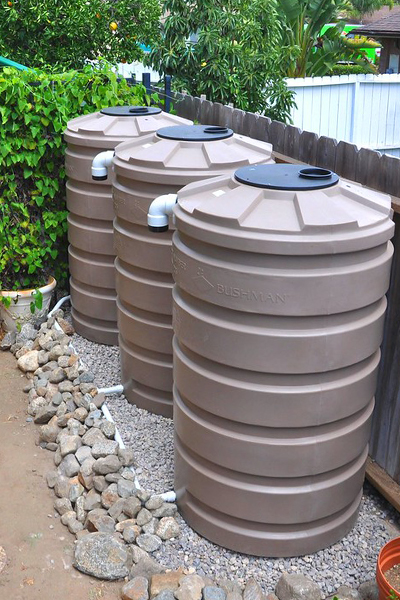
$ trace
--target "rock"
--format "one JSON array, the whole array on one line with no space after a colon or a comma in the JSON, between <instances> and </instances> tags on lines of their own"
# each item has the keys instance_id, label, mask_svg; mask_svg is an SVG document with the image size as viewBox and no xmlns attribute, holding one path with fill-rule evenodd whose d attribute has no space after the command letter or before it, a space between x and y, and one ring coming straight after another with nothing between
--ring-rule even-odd
<instances>
[{"instance_id":1,"label":"rock","mask_svg":"<svg viewBox=\"0 0 400 600\"><path fill-rule=\"evenodd\" d=\"M49 361L49 353L43 350L40 350L38 356L38 360L39 366L42 366L48 363Z\"/></svg>"},{"instance_id":2,"label":"rock","mask_svg":"<svg viewBox=\"0 0 400 600\"><path fill-rule=\"evenodd\" d=\"M52 489L55 485L58 478L59 474L56 470L51 470L53 471L49 471L46 475L46 480L48 487Z\"/></svg>"},{"instance_id":3,"label":"rock","mask_svg":"<svg viewBox=\"0 0 400 600\"><path fill-rule=\"evenodd\" d=\"M121 498L128 498L134 494L136 490L136 487L134 482L133 481L125 480L125 479L121 477L118 481L117 485L117 489L118 493Z\"/></svg>"},{"instance_id":4,"label":"rock","mask_svg":"<svg viewBox=\"0 0 400 600\"><path fill-rule=\"evenodd\" d=\"M66 378L66 374L63 368L58 367L52 371L49 377L49 381L52 383L60 383Z\"/></svg>"},{"instance_id":5,"label":"rock","mask_svg":"<svg viewBox=\"0 0 400 600\"><path fill-rule=\"evenodd\" d=\"M115 522L110 516L103 514L97 514L93 511L87 518L86 525L87 529L91 532L113 533L115 529Z\"/></svg>"},{"instance_id":6,"label":"rock","mask_svg":"<svg viewBox=\"0 0 400 600\"><path fill-rule=\"evenodd\" d=\"M181 578L178 590L174 592L175 597L179 600L201 600L202 596L202 590L204 586L204 583L201 577L196 574L190 574L192 575L187 575Z\"/></svg>"},{"instance_id":7,"label":"rock","mask_svg":"<svg viewBox=\"0 0 400 600\"><path fill-rule=\"evenodd\" d=\"M205 586L203 589L203 600L226 600L226 592L220 588L219 588L215 586Z\"/></svg>"},{"instance_id":8,"label":"rock","mask_svg":"<svg viewBox=\"0 0 400 600\"><path fill-rule=\"evenodd\" d=\"M118 456L122 465L126 467L131 466L134 464L134 455L133 450L127 448L121 449L123 448L119 448L118 451Z\"/></svg>"},{"instance_id":9,"label":"rock","mask_svg":"<svg viewBox=\"0 0 400 600\"><path fill-rule=\"evenodd\" d=\"M82 423L84 423L88 413L86 409L82 407L80 407L76 409L73 414L73 418L77 420Z\"/></svg>"},{"instance_id":10,"label":"rock","mask_svg":"<svg viewBox=\"0 0 400 600\"><path fill-rule=\"evenodd\" d=\"M57 321L62 330L64 334L69 335L69 336L74 334L76 332L75 331L72 325L62 317L57 317Z\"/></svg>"},{"instance_id":11,"label":"rock","mask_svg":"<svg viewBox=\"0 0 400 600\"><path fill-rule=\"evenodd\" d=\"M126 499L124 503L124 507L123 511L127 516L131 518L135 518L141 509L141 503L138 497L131 497L127 499Z\"/></svg>"},{"instance_id":12,"label":"rock","mask_svg":"<svg viewBox=\"0 0 400 600\"><path fill-rule=\"evenodd\" d=\"M125 467L120 472L121 477L129 481L135 481L135 474L132 470L131 468Z\"/></svg>"},{"instance_id":13,"label":"rock","mask_svg":"<svg viewBox=\"0 0 400 600\"><path fill-rule=\"evenodd\" d=\"M63 398L61 393L60 392L56 392L52 397L51 402L52 400L52 404L58 407L60 406L63 401Z\"/></svg>"},{"instance_id":14,"label":"rock","mask_svg":"<svg viewBox=\"0 0 400 600\"><path fill-rule=\"evenodd\" d=\"M223 578L218 578L215 582L217 586L221 588L225 591L227 595L230 594L237 594L241 597L242 593L241 592L241 588L237 582L232 580L230 580Z\"/></svg>"},{"instance_id":15,"label":"rock","mask_svg":"<svg viewBox=\"0 0 400 600\"><path fill-rule=\"evenodd\" d=\"M135 524L131 524L125 527L124 527L122 532L123 538L124 539L126 543L130 544L134 543L136 539L141 532L141 530L139 526Z\"/></svg>"},{"instance_id":16,"label":"rock","mask_svg":"<svg viewBox=\"0 0 400 600\"><path fill-rule=\"evenodd\" d=\"M103 421L102 413L99 409L94 411L90 411L87 418L85 420L85 425L89 427L94 427L98 429L100 428ZM105 437L104 435L104 439L106 439Z\"/></svg>"},{"instance_id":17,"label":"rock","mask_svg":"<svg viewBox=\"0 0 400 600\"><path fill-rule=\"evenodd\" d=\"M61 515L62 515L67 512L73 511L72 505L69 499L68 499L64 497L62 498L57 498L54 502L54 507L57 512Z\"/></svg>"},{"instance_id":18,"label":"rock","mask_svg":"<svg viewBox=\"0 0 400 600\"><path fill-rule=\"evenodd\" d=\"M163 591L153 598L153 600L175 600L175 598L174 593L170 590L163 590Z\"/></svg>"},{"instance_id":19,"label":"rock","mask_svg":"<svg viewBox=\"0 0 400 600\"><path fill-rule=\"evenodd\" d=\"M117 485L115 484L110 484L106 489L101 495L101 502L103 507L107 509L108 509L116 502L120 499L117 490Z\"/></svg>"},{"instance_id":20,"label":"rock","mask_svg":"<svg viewBox=\"0 0 400 600\"><path fill-rule=\"evenodd\" d=\"M136 577L124 585L121 591L121 596L122 600L149 600L148 585L148 580L144 577L140 576Z\"/></svg>"},{"instance_id":21,"label":"rock","mask_svg":"<svg viewBox=\"0 0 400 600\"><path fill-rule=\"evenodd\" d=\"M77 501L77 499L85 492L84 488L80 483L77 477L74 477L69 480L70 487L68 497L73 504Z\"/></svg>"},{"instance_id":22,"label":"rock","mask_svg":"<svg viewBox=\"0 0 400 600\"><path fill-rule=\"evenodd\" d=\"M26 393L27 393L33 388L33 384L34 385L32 380L31 380L23 387L23 391ZM0 345L1 347L1 343Z\"/></svg>"},{"instance_id":23,"label":"rock","mask_svg":"<svg viewBox=\"0 0 400 600\"><path fill-rule=\"evenodd\" d=\"M151 583L150 587L151 597L155 596L166 590L174 591L178 588L180 579L184 576L183 570L179 570L160 574L154 574L151 579Z\"/></svg>"},{"instance_id":24,"label":"rock","mask_svg":"<svg viewBox=\"0 0 400 600\"><path fill-rule=\"evenodd\" d=\"M150 497L150 499L145 503L145 507L149 510L155 510L159 508L163 505L163 500L161 496L157 495Z\"/></svg>"},{"instance_id":25,"label":"rock","mask_svg":"<svg viewBox=\"0 0 400 600\"><path fill-rule=\"evenodd\" d=\"M42 425L39 429L39 440L46 442L55 442L60 431L61 431L57 423L57 416L54 416L46 425Z\"/></svg>"},{"instance_id":26,"label":"rock","mask_svg":"<svg viewBox=\"0 0 400 600\"><path fill-rule=\"evenodd\" d=\"M111 517L115 519L118 519L124 511L125 504L125 500L121 499L118 499L108 510L108 512Z\"/></svg>"},{"instance_id":27,"label":"rock","mask_svg":"<svg viewBox=\"0 0 400 600\"><path fill-rule=\"evenodd\" d=\"M72 453L74 454L82 444L82 441L80 437L76 435L67 435L61 439L60 444L60 451L63 458L68 454Z\"/></svg>"},{"instance_id":28,"label":"rock","mask_svg":"<svg viewBox=\"0 0 400 600\"><path fill-rule=\"evenodd\" d=\"M0 344L0 349L6 351L6 350L10 350L12 345L13 346L16 342L16 333L17 332L13 331L11 332L7 332L3 338Z\"/></svg>"},{"instance_id":29,"label":"rock","mask_svg":"<svg viewBox=\"0 0 400 600\"><path fill-rule=\"evenodd\" d=\"M90 428L84 435L82 439L83 444L92 447L97 442L106 441L106 439L104 435L99 429L95 428Z\"/></svg>"},{"instance_id":30,"label":"rock","mask_svg":"<svg viewBox=\"0 0 400 600\"><path fill-rule=\"evenodd\" d=\"M105 420L106 421L103 421L100 427L100 429L107 439L114 439L116 430L115 424L109 421Z\"/></svg>"},{"instance_id":31,"label":"rock","mask_svg":"<svg viewBox=\"0 0 400 600\"><path fill-rule=\"evenodd\" d=\"M358 591L362 599L363 600L379 600L379 591L375 579L362 583L358 589Z\"/></svg>"},{"instance_id":32,"label":"rock","mask_svg":"<svg viewBox=\"0 0 400 600\"><path fill-rule=\"evenodd\" d=\"M156 535L158 535L162 540L166 540L177 537L179 535L180 529L179 525L176 520L172 517L163 517L160 521L157 527L156 531Z\"/></svg>"},{"instance_id":33,"label":"rock","mask_svg":"<svg viewBox=\"0 0 400 600\"><path fill-rule=\"evenodd\" d=\"M83 446L79 447L75 454L75 456L79 463L82 465L85 460L92 457L91 450L92 449L88 446Z\"/></svg>"},{"instance_id":34,"label":"rock","mask_svg":"<svg viewBox=\"0 0 400 600\"><path fill-rule=\"evenodd\" d=\"M46 449L55 453L58 448L58 444L52 442L48 442L46 446Z\"/></svg>"},{"instance_id":35,"label":"rock","mask_svg":"<svg viewBox=\"0 0 400 600\"><path fill-rule=\"evenodd\" d=\"M112 580L121 579L127 576L129 572L129 555L126 546L115 538L112 534L98 533L89 534L77 541L75 546L74 565L80 571L87 574L101 579Z\"/></svg>"},{"instance_id":36,"label":"rock","mask_svg":"<svg viewBox=\"0 0 400 600\"><path fill-rule=\"evenodd\" d=\"M57 361L58 365L59 366L64 369L67 369L69 366L69 356L63 355L64 356L60 356ZM68 372L67 375L68 377Z\"/></svg>"},{"instance_id":37,"label":"rock","mask_svg":"<svg viewBox=\"0 0 400 600\"><path fill-rule=\"evenodd\" d=\"M79 383L91 383L94 381L95 377L93 373L88 371L81 373L79 377Z\"/></svg>"},{"instance_id":38,"label":"rock","mask_svg":"<svg viewBox=\"0 0 400 600\"><path fill-rule=\"evenodd\" d=\"M59 448L59 446L54 455L54 462L55 466L59 466L59 463L60 465L62 459L60 451Z\"/></svg>"},{"instance_id":39,"label":"rock","mask_svg":"<svg viewBox=\"0 0 400 600\"><path fill-rule=\"evenodd\" d=\"M84 507L85 501L85 497L81 496L76 500L75 507L76 517L78 521L82 522L80 523L85 523L86 517L86 512Z\"/></svg>"},{"instance_id":40,"label":"rock","mask_svg":"<svg viewBox=\"0 0 400 600\"><path fill-rule=\"evenodd\" d=\"M110 473L106 475L105 476L105 481L109 483L118 483L119 479L121 478L121 474L118 472L114 473Z\"/></svg>"},{"instance_id":41,"label":"rock","mask_svg":"<svg viewBox=\"0 0 400 600\"><path fill-rule=\"evenodd\" d=\"M36 371L39 367L38 358L38 350L31 350L19 358L17 362L17 365L20 370L24 372L32 372Z\"/></svg>"},{"instance_id":42,"label":"rock","mask_svg":"<svg viewBox=\"0 0 400 600\"><path fill-rule=\"evenodd\" d=\"M168 503L164 502L162 506L154 511L153 512L153 516L157 518L168 517L172 517L177 512L177 508L176 504L172 503Z\"/></svg>"},{"instance_id":43,"label":"rock","mask_svg":"<svg viewBox=\"0 0 400 600\"><path fill-rule=\"evenodd\" d=\"M78 521L78 519L77 518L73 518L67 523L68 531L69 529L70 533L75 534L80 531L83 530L83 526L82 522Z\"/></svg>"},{"instance_id":44,"label":"rock","mask_svg":"<svg viewBox=\"0 0 400 600\"><path fill-rule=\"evenodd\" d=\"M227 593L226 600L242 600L243 598L241 592L233 591ZM271 595L275 598L271 598L271 600L278 600L274 593ZM268 600L268 597L265 599Z\"/></svg>"},{"instance_id":45,"label":"rock","mask_svg":"<svg viewBox=\"0 0 400 600\"><path fill-rule=\"evenodd\" d=\"M68 380L63 380L59 382L58 388L60 393L64 393L68 392L70 393L73 391L74 387L72 383Z\"/></svg>"},{"instance_id":46,"label":"rock","mask_svg":"<svg viewBox=\"0 0 400 600\"><path fill-rule=\"evenodd\" d=\"M86 430L84 426L77 420L72 416L71 419L69 419L67 424L68 432L71 435L81 436L85 434ZM76 413L72 413L73 416Z\"/></svg>"},{"instance_id":47,"label":"rock","mask_svg":"<svg viewBox=\"0 0 400 600\"><path fill-rule=\"evenodd\" d=\"M93 404L99 409L101 408L106 399L104 394L102 393L98 393L100 394L95 395L92 399Z\"/></svg>"},{"instance_id":48,"label":"rock","mask_svg":"<svg viewBox=\"0 0 400 600\"><path fill-rule=\"evenodd\" d=\"M279 600L277 596L273 593L269 593L268 595L267 593L266 600ZM229 600L229 597L226 599Z\"/></svg>"},{"instance_id":49,"label":"rock","mask_svg":"<svg viewBox=\"0 0 400 600\"><path fill-rule=\"evenodd\" d=\"M37 424L45 424L47 423L55 416L57 411L57 407L51 404L49 404L39 409L33 421Z\"/></svg>"},{"instance_id":50,"label":"rock","mask_svg":"<svg viewBox=\"0 0 400 600\"><path fill-rule=\"evenodd\" d=\"M60 475L57 480L54 487L55 494L60 498L66 498L69 496L70 486L70 482L68 478L62 475Z\"/></svg>"},{"instance_id":51,"label":"rock","mask_svg":"<svg viewBox=\"0 0 400 600\"><path fill-rule=\"evenodd\" d=\"M307 577L301 574L294 574L284 573L279 580L276 587L275 592L279 600L322 600L322 595L319 586Z\"/></svg>"},{"instance_id":52,"label":"rock","mask_svg":"<svg viewBox=\"0 0 400 600\"><path fill-rule=\"evenodd\" d=\"M153 517L151 512L145 508L142 508L137 515L136 519L139 526L142 526L151 521Z\"/></svg>"},{"instance_id":53,"label":"rock","mask_svg":"<svg viewBox=\"0 0 400 600\"><path fill-rule=\"evenodd\" d=\"M91 511L96 508L101 508L101 496L93 489L91 489L87 494L85 501L84 507L86 511Z\"/></svg>"},{"instance_id":54,"label":"rock","mask_svg":"<svg viewBox=\"0 0 400 600\"><path fill-rule=\"evenodd\" d=\"M133 578L139 576L143 576L149 579L153 575L159 573L165 572L165 568L163 566L147 555L143 555L132 568L130 573L130 577ZM133 545L132 550L132 554L134 560L135 557L135 550L141 550L140 548L136 548Z\"/></svg>"},{"instance_id":55,"label":"rock","mask_svg":"<svg viewBox=\"0 0 400 600\"><path fill-rule=\"evenodd\" d=\"M157 518L152 518L150 521L142 526L142 531L143 533L156 534L156 529L157 527L159 522Z\"/></svg>"},{"instance_id":56,"label":"rock","mask_svg":"<svg viewBox=\"0 0 400 600\"><path fill-rule=\"evenodd\" d=\"M49 360L52 361L57 361L59 357L60 357L64 354L64 350L62 348L60 344L57 344L53 346L49 352Z\"/></svg>"},{"instance_id":57,"label":"rock","mask_svg":"<svg viewBox=\"0 0 400 600\"><path fill-rule=\"evenodd\" d=\"M108 484L104 476L97 475L93 477L93 483L94 487L97 491L101 493L105 491L107 489L108 485ZM86 445L84 448L88 448Z\"/></svg>"},{"instance_id":58,"label":"rock","mask_svg":"<svg viewBox=\"0 0 400 600\"><path fill-rule=\"evenodd\" d=\"M69 478L76 476L79 472L80 466L78 462L73 454L69 454L64 457L59 466L59 471L64 475Z\"/></svg>"},{"instance_id":59,"label":"rock","mask_svg":"<svg viewBox=\"0 0 400 600\"><path fill-rule=\"evenodd\" d=\"M68 511L62 514L61 519L62 524L66 526L68 526L69 522L76 519L76 514L74 510L70 510L72 511Z\"/></svg>"},{"instance_id":60,"label":"rock","mask_svg":"<svg viewBox=\"0 0 400 600\"><path fill-rule=\"evenodd\" d=\"M113 455L102 458L98 458L95 462L93 466L93 471L97 474L104 475L108 473L117 472L121 467L121 463L116 455Z\"/></svg>"},{"instance_id":61,"label":"rock","mask_svg":"<svg viewBox=\"0 0 400 600\"><path fill-rule=\"evenodd\" d=\"M118 442L106 439L104 441L100 441L93 444L92 449L92 454L96 459L103 458L113 455L117 456L119 446Z\"/></svg>"},{"instance_id":62,"label":"rock","mask_svg":"<svg viewBox=\"0 0 400 600\"><path fill-rule=\"evenodd\" d=\"M349 586L343 585L337 589L337 590L333 597L335 596L340 600L362 600L362 597L359 591L351 588Z\"/></svg>"},{"instance_id":63,"label":"rock","mask_svg":"<svg viewBox=\"0 0 400 600\"><path fill-rule=\"evenodd\" d=\"M34 341L39 333L31 323L24 323L26 324L22 325L21 330L17 333L15 342L20 343L24 343L29 340Z\"/></svg>"},{"instance_id":64,"label":"rock","mask_svg":"<svg viewBox=\"0 0 400 600\"><path fill-rule=\"evenodd\" d=\"M80 467L78 477L80 482L87 490L91 490L94 486L93 482L94 476L93 471L93 467L95 460L92 456L85 459Z\"/></svg>"},{"instance_id":65,"label":"rock","mask_svg":"<svg viewBox=\"0 0 400 600\"><path fill-rule=\"evenodd\" d=\"M148 552L153 552L157 550L161 545L161 540L158 536L150 534L142 534L137 537L136 542L138 546Z\"/></svg>"},{"instance_id":66,"label":"rock","mask_svg":"<svg viewBox=\"0 0 400 600\"><path fill-rule=\"evenodd\" d=\"M97 391L97 388L95 384L91 383L81 383L79 386L80 391L84 394L90 393L94 395Z\"/></svg>"},{"instance_id":67,"label":"rock","mask_svg":"<svg viewBox=\"0 0 400 600\"><path fill-rule=\"evenodd\" d=\"M264 596L261 588L259 584L251 577L246 584L243 593L243 600L264 600ZM294 596L293 599L294 600Z\"/></svg>"}]
</instances>

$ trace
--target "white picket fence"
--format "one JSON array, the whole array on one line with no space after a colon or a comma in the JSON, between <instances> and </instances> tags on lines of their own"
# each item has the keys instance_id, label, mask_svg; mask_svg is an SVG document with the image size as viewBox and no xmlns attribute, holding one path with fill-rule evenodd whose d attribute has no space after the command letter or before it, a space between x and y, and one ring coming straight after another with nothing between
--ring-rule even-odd
<instances>
[{"instance_id":1,"label":"white picket fence","mask_svg":"<svg viewBox=\"0 0 400 600\"><path fill-rule=\"evenodd\" d=\"M382 75L360 75L287 79L288 88L294 91L297 108L292 110L293 124L301 129L340 140L354 143L359 147L365 147L377 150L385 154L400 156L400 74Z\"/></svg>"}]
</instances>

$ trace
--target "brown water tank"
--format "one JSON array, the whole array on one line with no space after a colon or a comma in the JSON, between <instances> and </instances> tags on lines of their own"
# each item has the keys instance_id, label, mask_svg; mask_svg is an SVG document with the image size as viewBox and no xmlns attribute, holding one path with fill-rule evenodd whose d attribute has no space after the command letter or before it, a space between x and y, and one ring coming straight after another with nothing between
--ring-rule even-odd
<instances>
[{"instance_id":1,"label":"brown water tank","mask_svg":"<svg viewBox=\"0 0 400 600\"><path fill-rule=\"evenodd\" d=\"M71 277L70 281L73 324L77 332L84 337L96 342L106 344L118 344L114 259L113 236L112 169L106 181L92 181L91 168L93 158L102 151L114 149L116 145L130 138L138 138L155 131L161 127L192 122L166 113L155 107L120 106L107 108L95 113L79 117L69 122L65 134L67 144L66 157L68 224L69 222L69 266Z\"/></svg>"},{"instance_id":2,"label":"brown water tank","mask_svg":"<svg viewBox=\"0 0 400 600\"><path fill-rule=\"evenodd\" d=\"M237 170L235 175L192 185L181 190L175 210L177 232L173 236L174 292L174 371L175 487L181 512L192 528L212 541L233 550L261 556L292 556L314 552L335 542L347 533L355 521L361 497L380 351L392 252L393 225L389 197L343 181L329 171L292 165L264 165Z\"/></svg>"},{"instance_id":3,"label":"brown water tank","mask_svg":"<svg viewBox=\"0 0 400 600\"><path fill-rule=\"evenodd\" d=\"M213 176L230 173L237 167L264 162L271 162L272 145L233 134L232 130L219 127L188 126L162 129L152 136L127 142L117 148L114 163L115 174L114 195L114 206L116 217L114 224L114 238L117 255L116 269L119 339L121 355L122 381L128 401L155 413L172 417L172 293L171 232L156 234L149 232L147 225L147 212L152 201L158 196L176 192L186 184Z\"/></svg>"}]
</instances>

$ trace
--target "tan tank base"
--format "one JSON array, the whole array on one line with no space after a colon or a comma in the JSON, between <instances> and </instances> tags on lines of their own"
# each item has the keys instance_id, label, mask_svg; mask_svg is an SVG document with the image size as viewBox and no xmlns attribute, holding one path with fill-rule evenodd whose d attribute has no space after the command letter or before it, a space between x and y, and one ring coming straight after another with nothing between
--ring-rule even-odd
<instances>
[{"instance_id":1,"label":"tan tank base","mask_svg":"<svg viewBox=\"0 0 400 600\"><path fill-rule=\"evenodd\" d=\"M99 288L96 290L92 287L81 282L71 277L70 280L71 302L76 311L86 316L87 322L106 321L117 322L116 292L112 289Z\"/></svg>"},{"instance_id":2,"label":"tan tank base","mask_svg":"<svg viewBox=\"0 0 400 600\"><path fill-rule=\"evenodd\" d=\"M175 462L175 471L180 477L175 483L178 507L185 521L198 533L214 543L230 550L250 555L275 558L300 556L313 553L328 547L343 538L352 528L356 521L362 494L358 493L356 499L345 509L325 519L306 525L301 524L294 528L292 524L285 526L266 523L262 525L253 522L231 518L198 502L185 488L187 482L183 480L180 486L181 477L179 467ZM252 506L247 506L250 514Z\"/></svg>"},{"instance_id":3,"label":"tan tank base","mask_svg":"<svg viewBox=\"0 0 400 600\"><path fill-rule=\"evenodd\" d=\"M130 404L133 404L152 413L172 419L173 415L173 407L172 394L149 388L131 380L124 384L124 394Z\"/></svg>"},{"instance_id":4,"label":"tan tank base","mask_svg":"<svg viewBox=\"0 0 400 600\"><path fill-rule=\"evenodd\" d=\"M72 308L71 314L72 318L72 322L75 329L76 333L89 340L101 344L113 346L118 346L118 330L116 321L104 321L90 318L90 320L84 315L80 314L76 309Z\"/></svg>"},{"instance_id":5,"label":"tan tank base","mask_svg":"<svg viewBox=\"0 0 400 600\"><path fill-rule=\"evenodd\" d=\"M148 350L128 342L123 338L120 327L120 333L119 342L121 358L121 379L129 402L156 414L160 414L171 418L173 404L171 391L172 387L172 363L171 356ZM135 378L131 377L134 372Z\"/></svg>"}]
</instances>

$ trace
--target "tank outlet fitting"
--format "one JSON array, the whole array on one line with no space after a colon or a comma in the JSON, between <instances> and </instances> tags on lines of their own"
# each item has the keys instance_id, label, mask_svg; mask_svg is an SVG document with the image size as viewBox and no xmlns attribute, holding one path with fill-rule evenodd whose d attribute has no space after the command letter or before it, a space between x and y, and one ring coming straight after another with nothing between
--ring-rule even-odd
<instances>
[{"instance_id":1,"label":"tank outlet fitting","mask_svg":"<svg viewBox=\"0 0 400 600\"><path fill-rule=\"evenodd\" d=\"M92 179L96 181L100 181L107 180L108 174L108 167L110 167L112 163L115 153L112 149L111 151L104 151L97 154L93 160L91 169Z\"/></svg>"},{"instance_id":2,"label":"tank outlet fitting","mask_svg":"<svg viewBox=\"0 0 400 600\"><path fill-rule=\"evenodd\" d=\"M169 226L169 215L171 215L174 207L177 202L177 194L167 194L158 197L150 204L149 211L147 215L147 221L149 230L152 232L158 233L167 231Z\"/></svg>"}]
</instances>

